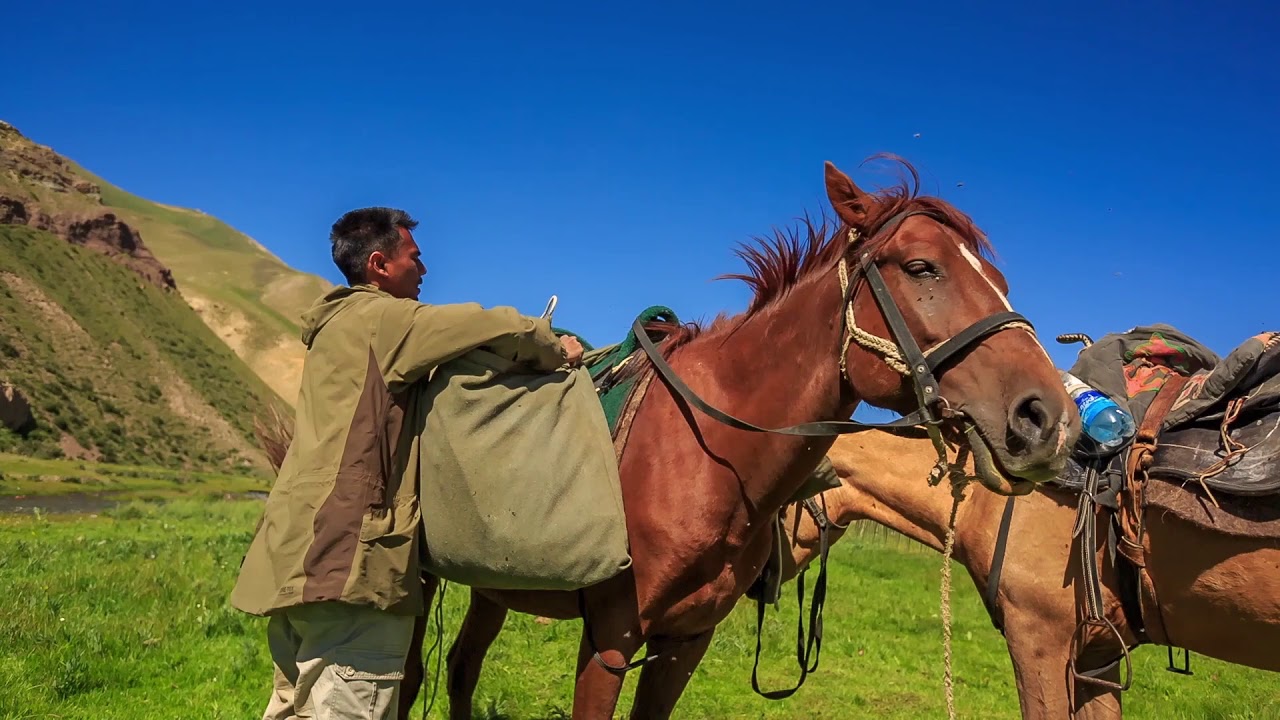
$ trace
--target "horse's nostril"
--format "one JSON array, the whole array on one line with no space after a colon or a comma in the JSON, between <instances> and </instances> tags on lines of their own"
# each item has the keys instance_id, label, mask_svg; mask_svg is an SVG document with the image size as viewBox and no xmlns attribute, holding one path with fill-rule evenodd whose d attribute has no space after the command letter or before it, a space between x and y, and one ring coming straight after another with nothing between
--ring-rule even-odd
<instances>
[{"instance_id":1,"label":"horse's nostril","mask_svg":"<svg viewBox=\"0 0 1280 720\"><path fill-rule=\"evenodd\" d=\"M1040 436L1049 428L1050 424L1049 414L1042 400L1037 396L1026 401L1020 408L1019 416L1027 426L1029 432L1033 432Z\"/></svg>"},{"instance_id":2,"label":"horse's nostril","mask_svg":"<svg viewBox=\"0 0 1280 720\"><path fill-rule=\"evenodd\" d=\"M1007 446L1010 452L1015 455L1024 454L1046 441L1052 428L1052 419L1042 399L1033 393L1027 395L1014 405L1009 416Z\"/></svg>"}]
</instances>

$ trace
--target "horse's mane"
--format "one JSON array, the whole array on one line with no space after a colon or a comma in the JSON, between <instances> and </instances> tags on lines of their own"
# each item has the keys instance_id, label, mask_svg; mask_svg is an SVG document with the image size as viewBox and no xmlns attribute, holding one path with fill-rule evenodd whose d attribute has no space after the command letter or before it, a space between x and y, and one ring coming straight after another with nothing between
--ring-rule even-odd
<instances>
[{"instance_id":1,"label":"horse's mane","mask_svg":"<svg viewBox=\"0 0 1280 720\"><path fill-rule=\"evenodd\" d=\"M774 303L807 278L829 270L839 261L848 246L849 225L830 217L824 211L816 225L807 213L798 220L799 228L776 229L768 236L757 236L741 244L734 253L748 265L748 272L723 275L716 279L734 279L743 281L753 290L753 297L746 311L730 318L721 314L710 324L687 322L680 324L655 322L645 326L655 333L665 336L658 348L666 355L709 331L719 329L729 324L739 324ZM859 228L859 249L877 254L893 235L874 236L886 221L903 211L923 210L940 215L974 254L989 256L994 253L990 242L969 216L940 198L919 195L920 175L911 163L894 155L878 155L868 159L883 158L896 162L903 172L897 183L871 193L874 200L864 228Z\"/></svg>"}]
</instances>

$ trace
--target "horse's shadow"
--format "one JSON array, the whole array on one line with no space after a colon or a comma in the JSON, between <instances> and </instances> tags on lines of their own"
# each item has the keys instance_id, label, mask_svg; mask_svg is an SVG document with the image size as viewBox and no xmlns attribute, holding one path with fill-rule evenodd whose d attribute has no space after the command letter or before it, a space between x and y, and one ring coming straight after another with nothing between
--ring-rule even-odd
<instances>
[{"instance_id":1,"label":"horse's shadow","mask_svg":"<svg viewBox=\"0 0 1280 720\"><path fill-rule=\"evenodd\" d=\"M571 713L559 708L554 708L539 716L513 715L499 708L494 700L490 700L488 704L484 709L473 712L472 720L569 720Z\"/></svg>"}]
</instances>

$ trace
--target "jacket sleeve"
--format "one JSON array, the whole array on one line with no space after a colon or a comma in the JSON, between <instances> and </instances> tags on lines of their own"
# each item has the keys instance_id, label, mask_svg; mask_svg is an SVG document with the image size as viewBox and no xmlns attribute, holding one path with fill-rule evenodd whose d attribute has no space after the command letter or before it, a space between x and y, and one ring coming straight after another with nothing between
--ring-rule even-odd
<instances>
[{"instance_id":1,"label":"jacket sleeve","mask_svg":"<svg viewBox=\"0 0 1280 720\"><path fill-rule=\"evenodd\" d=\"M521 315L515 308L501 306L487 309L476 303L432 305L406 301L391 306L383 315L376 350L388 386L413 383L439 365L478 347L489 345L517 362L547 371L555 370L566 363L566 353L548 320Z\"/></svg>"}]
</instances>

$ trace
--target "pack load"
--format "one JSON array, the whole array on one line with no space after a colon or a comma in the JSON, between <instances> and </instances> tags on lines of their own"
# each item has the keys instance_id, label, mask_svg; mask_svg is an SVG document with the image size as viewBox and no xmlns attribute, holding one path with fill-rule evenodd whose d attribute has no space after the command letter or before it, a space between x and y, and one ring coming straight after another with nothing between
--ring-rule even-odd
<instances>
[{"instance_id":1,"label":"pack load","mask_svg":"<svg viewBox=\"0 0 1280 720\"><path fill-rule=\"evenodd\" d=\"M441 578L470 586L496 589L569 590L593 585L626 570L631 564L618 468L609 427L587 366L549 373L534 372L482 347L438 366L419 397L420 485L419 495L425 543L425 568Z\"/></svg>"}]
</instances>

